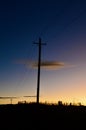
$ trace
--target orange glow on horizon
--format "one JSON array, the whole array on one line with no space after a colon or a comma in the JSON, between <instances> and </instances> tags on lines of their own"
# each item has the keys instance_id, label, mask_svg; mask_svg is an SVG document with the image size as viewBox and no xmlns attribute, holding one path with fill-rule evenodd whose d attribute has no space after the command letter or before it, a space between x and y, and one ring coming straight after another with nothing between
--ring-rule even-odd
<instances>
[{"instance_id":1,"label":"orange glow on horizon","mask_svg":"<svg viewBox=\"0 0 86 130\"><path fill-rule=\"evenodd\" d=\"M51 103L58 104L58 101L62 101L63 104L68 104L72 103L73 104L77 104L81 103L82 105L86 105L86 98L81 97L79 98L78 98L74 97L76 98L68 97L60 97L62 96L56 98L56 97L51 98L47 97L48 98L43 97L45 98L40 98L40 102L45 103L49 103L53 104ZM36 102L36 98L34 99L30 99L27 98L23 99L19 99L21 100L15 99L12 100L12 104L18 104L18 102L25 102L26 101L28 103L32 102ZM5 99L7 100L0 100L0 104L11 104L11 103L10 99ZM56 99L57 99L57 100L56 101Z\"/></svg>"}]
</instances>

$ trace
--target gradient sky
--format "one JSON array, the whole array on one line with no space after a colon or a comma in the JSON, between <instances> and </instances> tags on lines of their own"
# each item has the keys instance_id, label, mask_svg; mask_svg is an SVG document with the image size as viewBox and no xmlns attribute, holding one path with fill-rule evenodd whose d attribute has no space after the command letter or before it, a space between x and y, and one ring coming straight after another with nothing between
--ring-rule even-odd
<instances>
[{"instance_id":1,"label":"gradient sky","mask_svg":"<svg viewBox=\"0 0 86 130\"><path fill-rule=\"evenodd\" d=\"M45 69L41 69L41 73L40 96L40 101L55 102L61 100L64 102L80 102L86 105L86 1L84 0L4 0L0 2L0 96L17 96L32 95L36 95L37 81L37 69L31 68L30 66L23 64L17 61L22 61L27 60L30 62L37 61L38 57L38 49L37 45L34 45L33 42L38 42L40 36L42 38L42 42L47 43L47 45L42 47L42 61L53 61L62 62L66 65L64 68L56 69L53 68L49 70ZM0 100L0 103L5 103L9 102L9 100ZM27 98L28 101L35 101L36 99ZM18 99L21 100L25 100L27 99Z\"/></svg>"}]
</instances>

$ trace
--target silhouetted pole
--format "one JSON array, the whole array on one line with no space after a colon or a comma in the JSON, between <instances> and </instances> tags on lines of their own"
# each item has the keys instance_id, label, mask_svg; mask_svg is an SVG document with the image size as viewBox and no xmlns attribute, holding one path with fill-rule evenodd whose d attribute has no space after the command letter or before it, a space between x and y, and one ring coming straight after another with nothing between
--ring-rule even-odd
<instances>
[{"instance_id":1,"label":"silhouetted pole","mask_svg":"<svg viewBox=\"0 0 86 130\"><path fill-rule=\"evenodd\" d=\"M39 104L39 97L40 85L40 73L41 61L41 47L42 45L46 45L46 44L41 42L41 38L39 38L39 42L38 43L34 43L34 44L38 44L39 49L38 50L38 71L37 84L37 104Z\"/></svg>"}]
</instances>

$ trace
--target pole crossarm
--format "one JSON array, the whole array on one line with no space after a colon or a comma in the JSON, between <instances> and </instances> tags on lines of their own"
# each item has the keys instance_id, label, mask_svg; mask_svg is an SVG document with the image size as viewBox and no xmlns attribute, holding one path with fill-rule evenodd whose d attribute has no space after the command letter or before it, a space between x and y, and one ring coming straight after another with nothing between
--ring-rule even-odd
<instances>
[{"instance_id":1,"label":"pole crossarm","mask_svg":"<svg viewBox=\"0 0 86 130\"><path fill-rule=\"evenodd\" d=\"M41 38L39 38L39 42L35 42L32 44L37 44L40 45L38 44L45 45L46 45L46 43L42 43L41 40Z\"/></svg>"}]
</instances>

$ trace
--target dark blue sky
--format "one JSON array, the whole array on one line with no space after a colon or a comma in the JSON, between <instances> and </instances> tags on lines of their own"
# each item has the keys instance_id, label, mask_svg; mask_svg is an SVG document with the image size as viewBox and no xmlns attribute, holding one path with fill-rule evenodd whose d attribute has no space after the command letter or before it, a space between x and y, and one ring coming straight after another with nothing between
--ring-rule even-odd
<instances>
[{"instance_id":1,"label":"dark blue sky","mask_svg":"<svg viewBox=\"0 0 86 130\"><path fill-rule=\"evenodd\" d=\"M84 0L27 0L4 0L0 2L0 96L8 96L27 95L34 95L36 92L36 80L37 70L32 69L27 67L23 64L16 64L16 61L28 59L29 61L33 60L37 61L37 46L32 43L37 42L40 36L42 39L42 41L48 44L42 48L42 60L65 62L78 67L68 68L57 71L47 71L43 70L41 75L42 79L41 84L43 99L45 97L53 102L57 96L52 95L59 95L58 98L60 98L69 93L72 98L77 97L77 94L74 94L75 90L74 87L76 83L76 90L81 86L80 83L83 84L83 90L86 90L86 83L83 77L85 77L86 73L85 69L86 61L85 57L86 55L86 1ZM61 84L65 81L68 81L63 84ZM69 84L72 87L68 88ZM86 95L81 95L81 98ZM53 83L55 87L53 89ZM50 93L53 91L53 94ZM49 97L47 94L48 91ZM47 88L46 90L46 86L48 86ZM80 82L79 84L78 79Z\"/></svg>"}]
</instances>

